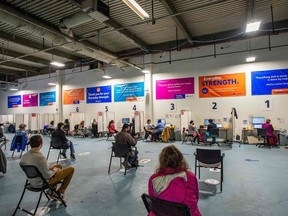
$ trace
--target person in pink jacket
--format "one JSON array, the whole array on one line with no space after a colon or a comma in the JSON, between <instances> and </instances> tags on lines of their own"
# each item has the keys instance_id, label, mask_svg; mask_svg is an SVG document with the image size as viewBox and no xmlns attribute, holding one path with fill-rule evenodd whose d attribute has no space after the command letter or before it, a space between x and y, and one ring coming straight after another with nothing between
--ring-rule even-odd
<instances>
[{"instance_id":1,"label":"person in pink jacket","mask_svg":"<svg viewBox=\"0 0 288 216\"><path fill-rule=\"evenodd\" d=\"M198 204L199 194L197 178L192 172L188 171L188 165L181 152L173 145L169 145L163 149L159 156L159 166L154 174L150 177L148 185L148 191L149 195L155 197L168 201L185 204L189 207L193 216L202 216L198 208ZM155 216L151 211L149 216Z\"/></svg>"}]
</instances>

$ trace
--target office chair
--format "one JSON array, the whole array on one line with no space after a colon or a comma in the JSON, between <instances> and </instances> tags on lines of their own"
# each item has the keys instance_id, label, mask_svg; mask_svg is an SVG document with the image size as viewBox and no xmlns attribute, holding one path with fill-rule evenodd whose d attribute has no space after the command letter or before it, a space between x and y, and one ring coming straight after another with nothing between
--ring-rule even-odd
<instances>
[{"instance_id":1,"label":"office chair","mask_svg":"<svg viewBox=\"0 0 288 216\"><path fill-rule=\"evenodd\" d=\"M214 144L217 144L219 147L219 144L216 140L216 139L219 135L219 128L212 128L209 132L208 131L209 135L208 137L212 137L212 140L211 142L204 143L206 144L204 145L209 144L210 144L211 147L213 143ZM213 140L214 138L215 140L214 142Z\"/></svg>"}]
</instances>

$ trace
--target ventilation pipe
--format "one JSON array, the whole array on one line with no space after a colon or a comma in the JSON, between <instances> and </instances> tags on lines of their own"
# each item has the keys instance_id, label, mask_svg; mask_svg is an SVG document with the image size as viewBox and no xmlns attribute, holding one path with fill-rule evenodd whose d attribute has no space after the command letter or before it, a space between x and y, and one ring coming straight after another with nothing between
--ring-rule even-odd
<instances>
[{"instance_id":1,"label":"ventilation pipe","mask_svg":"<svg viewBox=\"0 0 288 216\"><path fill-rule=\"evenodd\" d=\"M41 37L50 42L56 45L60 46L73 52L76 52L83 55L102 61L108 64L115 64L119 67L134 66L129 63L125 61L121 60L116 56L111 53L97 49L88 47L78 42L73 41L73 38L68 36L66 37L56 33L54 30L49 30L49 28L44 26L33 25L32 23L25 20L25 17L21 17L16 15L11 15L10 11L6 12L4 9L0 8L0 18L1 22L6 23L14 27L30 33L35 36Z\"/></svg>"}]
</instances>

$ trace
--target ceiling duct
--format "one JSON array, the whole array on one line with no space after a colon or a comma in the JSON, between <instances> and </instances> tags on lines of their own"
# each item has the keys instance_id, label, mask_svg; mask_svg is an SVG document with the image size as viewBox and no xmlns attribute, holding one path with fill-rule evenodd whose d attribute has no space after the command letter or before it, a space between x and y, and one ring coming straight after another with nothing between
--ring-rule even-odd
<instances>
[{"instance_id":1,"label":"ceiling duct","mask_svg":"<svg viewBox=\"0 0 288 216\"><path fill-rule=\"evenodd\" d=\"M106 51L101 50L98 48L96 48L85 45L85 43L74 41L72 37L61 35L61 32L57 33L55 30L45 26L45 24L41 25L42 26L32 24L31 21L26 21L25 15L14 15L14 13L9 11L5 11L8 10L0 7L0 18L1 22L6 23L14 27L30 33L35 36L41 37L48 41L49 41L56 45L60 46L73 52L76 52L81 54L104 62L108 64L115 64L119 67L124 67L129 65L130 66L131 64L125 61L117 59L119 58L113 54Z\"/></svg>"},{"instance_id":2,"label":"ceiling duct","mask_svg":"<svg viewBox=\"0 0 288 216\"><path fill-rule=\"evenodd\" d=\"M110 11L109 6L108 6L101 1L99 0L86 0L81 3L81 8L83 8L81 12L76 13L66 17L60 20L60 24L59 25L61 30L64 29L69 29L75 27L93 20L96 20L102 23L108 20L109 20Z\"/></svg>"}]
</instances>

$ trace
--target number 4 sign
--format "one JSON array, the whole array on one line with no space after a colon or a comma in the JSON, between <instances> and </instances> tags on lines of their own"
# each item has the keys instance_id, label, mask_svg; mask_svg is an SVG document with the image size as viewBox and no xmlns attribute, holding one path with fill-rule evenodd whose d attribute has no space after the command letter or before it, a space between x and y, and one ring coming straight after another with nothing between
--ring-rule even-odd
<instances>
[{"instance_id":1,"label":"number 4 sign","mask_svg":"<svg viewBox=\"0 0 288 216\"><path fill-rule=\"evenodd\" d=\"M266 111L270 111L274 109L273 108L272 98L267 98L263 100L261 104L262 104L262 110Z\"/></svg>"}]
</instances>

